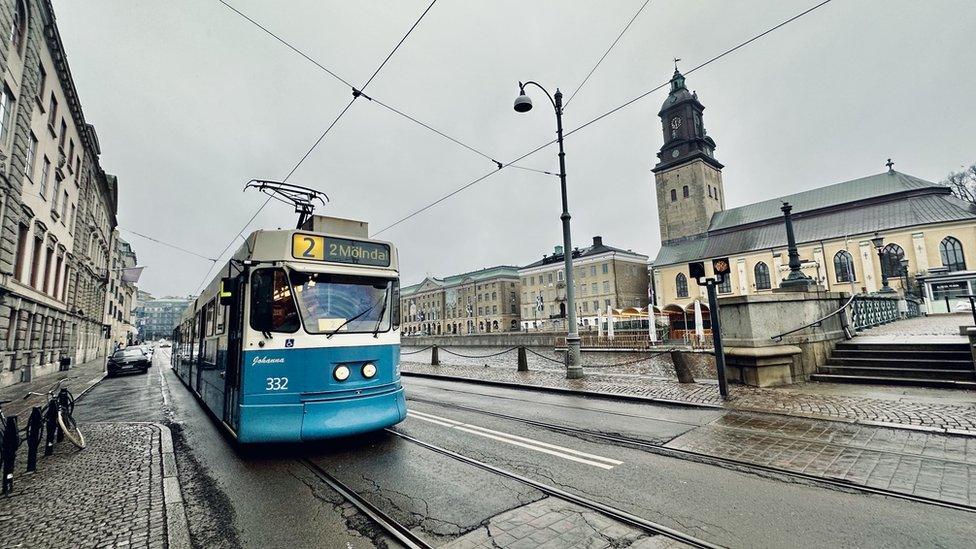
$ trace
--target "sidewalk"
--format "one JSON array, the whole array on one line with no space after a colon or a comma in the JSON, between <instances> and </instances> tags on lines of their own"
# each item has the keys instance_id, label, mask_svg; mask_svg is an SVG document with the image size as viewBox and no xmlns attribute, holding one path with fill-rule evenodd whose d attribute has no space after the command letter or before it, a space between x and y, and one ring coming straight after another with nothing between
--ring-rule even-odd
<instances>
[{"instance_id":1,"label":"sidewalk","mask_svg":"<svg viewBox=\"0 0 976 549\"><path fill-rule=\"evenodd\" d=\"M29 382L19 383L0 389L0 400L7 400L12 401L2 406L3 411L6 416L19 415L18 424L22 429L25 425L32 406L44 406L47 398L35 396L25 400L24 396L29 392L35 392L44 393L48 390L62 378L68 378L62 386L68 388L76 399L104 378L106 357L100 357L91 361L79 364L66 371L59 371L36 377Z\"/></svg>"},{"instance_id":2,"label":"sidewalk","mask_svg":"<svg viewBox=\"0 0 976 549\"><path fill-rule=\"evenodd\" d=\"M516 371L511 360L493 365L443 365L437 366L416 362L403 362L400 369L404 375L451 378L538 389L678 404L787 415L815 419L969 436L976 436L976 393L969 391L937 391L942 397L927 397L910 394L902 388L898 391L869 386L852 386L812 382L784 388L759 388L730 384L731 399L723 403L716 382L683 384L676 381L641 375L606 374L587 367L586 377L581 380L566 380L564 374L553 370Z\"/></svg>"},{"instance_id":3,"label":"sidewalk","mask_svg":"<svg viewBox=\"0 0 976 549\"><path fill-rule=\"evenodd\" d=\"M43 440L39 449L36 472L26 473L27 443L21 443L15 463L12 492L0 498L0 547L104 547L179 548L190 547L189 537L170 430L159 423L126 422L80 423L88 445L80 451L66 441L57 444L53 456L44 456ZM68 377L66 385L78 399L104 378L104 358L79 365L68 372L58 372L0 390L0 399L15 400L3 407L6 415L19 414L18 425L23 430L32 404L43 404L43 398L23 400L23 395L30 391L42 392L63 377Z\"/></svg>"}]
</instances>

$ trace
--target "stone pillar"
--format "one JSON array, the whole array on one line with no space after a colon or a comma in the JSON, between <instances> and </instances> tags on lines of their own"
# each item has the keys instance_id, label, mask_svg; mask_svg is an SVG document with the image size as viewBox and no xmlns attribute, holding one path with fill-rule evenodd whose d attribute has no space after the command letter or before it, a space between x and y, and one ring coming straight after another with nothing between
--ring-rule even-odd
<instances>
[{"instance_id":1,"label":"stone pillar","mask_svg":"<svg viewBox=\"0 0 976 549\"><path fill-rule=\"evenodd\" d=\"M832 313L845 303L850 294L838 292L779 292L767 294L758 294L720 298L719 302L722 318L722 336L726 347L725 352L728 378L759 387L783 385L804 381L825 362L837 341L845 338L841 315L832 316L817 327L809 327L775 341L772 337L816 321Z\"/></svg>"},{"instance_id":2,"label":"stone pillar","mask_svg":"<svg viewBox=\"0 0 976 549\"><path fill-rule=\"evenodd\" d=\"M773 271L771 275L775 284L774 287L778 287L782 280L782 253L777 253L773 255Z\"/></svg>"},{"instance_id":3,"label":"stone pillar","mask_svg":"<svg viewBox=\"0 0 976 549\"><path fill-rule=\"evenodd\" d=\"M878 287L875 275L874 262L875 251L870 241L861 241L859 244L859 255L861 256L862 264L861 268L862 278L861 278L868 293L873 293L877 291Z\"/></svg>"},{"instance_id":4,"label":"stone pillar","mask_svg":"<svg viewBox=\"0 0 976 549\"><path fill-rule=\"evenodd\" d=\"M749 281L747 276L746 263L744 258L740 258L736 260L737 266L739 285L739 295L746 295L750 293L749 288L750 288Z\"/></svg>"},{"instance_id":5,"label":"stone pillar","mask_svg":"<svg viewBox=\"0 0 976 549\"><path fill-rule=\"evenodd\" d=\"M915 255L914 268L915 272L920 273L929 271L929 265L924 237L924 232L912 233L913 248Z\"/></svg>"}]
</instances>

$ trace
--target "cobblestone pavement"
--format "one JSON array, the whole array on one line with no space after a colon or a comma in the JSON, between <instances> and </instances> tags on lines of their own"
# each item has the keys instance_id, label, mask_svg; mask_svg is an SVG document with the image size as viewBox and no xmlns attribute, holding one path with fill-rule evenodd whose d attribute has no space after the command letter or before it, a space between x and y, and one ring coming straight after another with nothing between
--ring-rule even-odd
<instances>
[{"instance_id":1,"label":"cobblestone pavement","mask_svg":"<svg viewBox=\"0 0 976 549\"><path fill-rule=\"evenodd\" d=\"M976 438L952 436L794 418L743 413L730 413L707 425L683 434L666 445L671 447L824 477L846 480L853 483L968 505L976 505Z\"/></svg>"},{"instance_id":2,"label":"cobblestone pavement","mask_svg":"<svg viewBox=\"0 0 976 549\"><path fill-rule=\"evenodd\" d=\"M901 320L878 326L862 332L863 336L886 336L890 335L907 336L960 336L959 327L963 325L973 325L973 316L969 313L955 313L953 314L940 314Z\"/></svg>"},{"instance_id":3,"label":"cobblestone pavement","mask_svg":"<svg viewBox=\"0 0 976 549\"><path fill-rule=\"evenodd\" d=\"M507 549L526 548L549 549L580 548L594 549L615 548L641 549L683 547L687 546L660 536L649 537L640 531L574 504L549 497L511 510L491 518L487 524L442 546L443 549Z\"/></svg>"},{"instance_id":4,"label":"cobblestone pavement","mask_svg":"<svg viewBox=\"0 0 976 549\"><path fill-rule=\"evenodd\" d=\"M865 397L831 394L816 394L816 383L805 384L802 391L785 388L758 388L735 385L730 386L731 399L723 404L716 385L711 383L680 384L675 381L639 376L619 377L590 372L581 380L567 380L561 372L541 371L517 372L512 364L505 363L497 367L444 365L439 366L405 361L401 367L405 374L424 374L532 386L606 395L616 395L679 402L696 405L708 405L748 411L768 412L820 419L837 420L873 425L912 428L958 434L976 436L976 394L971 401L957 404L942 404L909 399Z\"/></svg>"},{"instance_id":5,"label":"cobblestone pavement","mask_svg":"<svg viewBox=\"0 0 976 549\"><path fill-rule=\"evenodd\" d=\"M31 397L25 400L24 396L29 392L35 392L44 393L61 379L66 377L66 381L62 386L68 388L75 397L91 387L104 377L105 369L105 358L101 357L88 362L79 364L66 371L59 371L36 377L29 382L18 383L4 388L0 388L0 400L7 400L12 401L2 406L5 415L20 415L26 418L25 412L30 410L35 405L43 406L46 402L46 397Z\"/></svg>"},{"instance_id":6,"label":"cobblestone pavement","mask_svg":"<svg viewBox=\"0 0 976 549\"><path fill-rule=\"evenodd\" d=\"M25 459L19 459L12 494L0 498L0 547L44 548L125 546L132 547L165 547L167 543L162 460L159 428L150 424L94 424L83 426L89 446L80 452L66 442L58 445L54 455L40 458L34 474L24 474Z\"/></svg>"}]
</instances>

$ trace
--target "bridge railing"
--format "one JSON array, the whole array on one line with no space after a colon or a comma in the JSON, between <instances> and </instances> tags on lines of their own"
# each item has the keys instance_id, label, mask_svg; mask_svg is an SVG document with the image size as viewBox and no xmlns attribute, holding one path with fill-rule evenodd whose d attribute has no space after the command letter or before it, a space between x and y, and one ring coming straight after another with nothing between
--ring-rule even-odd
<instances>
[{"instance_id":1,"label":"bridge railing","mask_svg":"<svg viewBox=\"0 0 976 549\"><path fill-rule=\"evenodd\" d=\"M901 297L896 295L890 297L876 294L859 294L854 297L851 305L852 309L852 322L854 329L858 331L892 322L901 318L901 313L898 306Z\"/></svg>"}]
</instances>

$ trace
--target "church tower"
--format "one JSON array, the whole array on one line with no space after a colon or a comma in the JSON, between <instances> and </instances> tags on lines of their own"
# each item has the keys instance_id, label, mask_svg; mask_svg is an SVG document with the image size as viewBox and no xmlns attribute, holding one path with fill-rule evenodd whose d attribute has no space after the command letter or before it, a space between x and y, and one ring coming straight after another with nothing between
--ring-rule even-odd
<instances>
[{"instance_id":1,"label":"church tower","mask_svg":"<svg viewBox=\"0 0 976 549\"><path fill-rule=\"evenodd\" d=\"M706 232L713 214L724 209L725 196L721 171L724 166L714 158L715 141L705 132L702 115L704 109L697 96L686 88L684 76L676 69L670 83L670 93L658 114L662 122L664 143L657 155L660 160L654 169L661 236L663 243Z\"/></svg>"}]
</instances>

